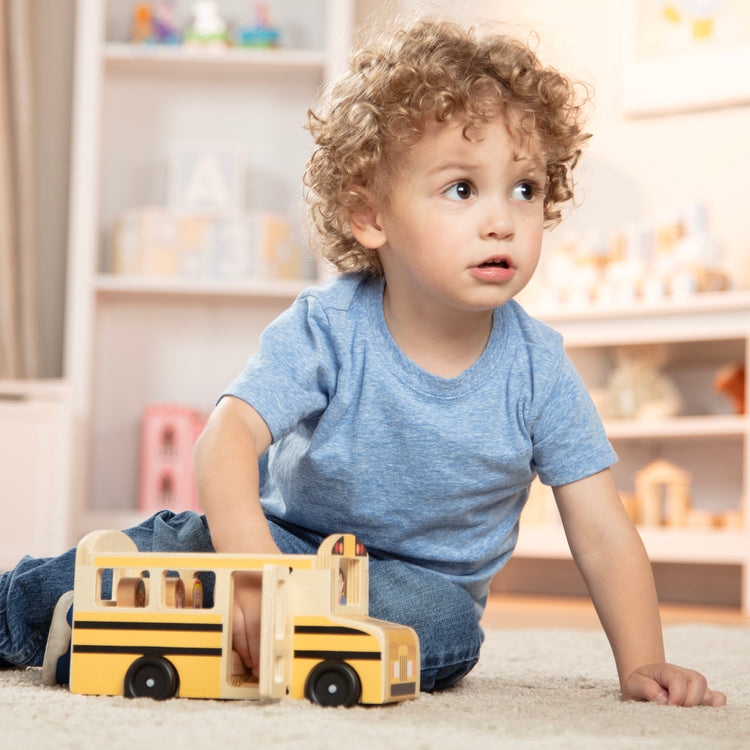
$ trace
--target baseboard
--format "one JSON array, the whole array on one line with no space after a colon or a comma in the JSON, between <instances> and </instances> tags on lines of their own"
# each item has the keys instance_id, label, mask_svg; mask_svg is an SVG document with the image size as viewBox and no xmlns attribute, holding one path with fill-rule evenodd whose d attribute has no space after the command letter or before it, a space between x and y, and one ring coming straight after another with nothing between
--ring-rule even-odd
<instances>
[{"instance_id":1,"label":"baseboard","mask_svg":"<svg viewBox=\"0 0 750 750\"><path fill-rule=\"evenodd\" d=\"M739 607L741 602L741 583L742 571L740 566L663 563L654 563L653 567L659 599L663 602L712 606ZM586 587L574 563L570 560L556 560L519 557L511 560L492 582L490 592L498 594L517 594L579 597L587 595Z\"/></svg>"}]
</instances>

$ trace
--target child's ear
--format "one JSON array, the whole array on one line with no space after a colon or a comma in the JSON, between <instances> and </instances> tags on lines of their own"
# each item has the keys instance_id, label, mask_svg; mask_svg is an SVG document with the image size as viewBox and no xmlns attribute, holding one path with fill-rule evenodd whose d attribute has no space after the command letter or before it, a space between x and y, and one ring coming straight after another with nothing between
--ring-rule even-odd
<instances>
[{"instance_id":1,"label":"child's ear","mask_svg":"<svg viewBox=\"0 0 750 750\"><path fill-rule=\"evenodd\" d=\"M386 241L386 234L379 222L378 213L373 195L366 189L359 186L349 188L360 195L363 200L349 211L349 224L354 236L360 244L369 249L379 249Z\"/></svg>"}]
</instances>

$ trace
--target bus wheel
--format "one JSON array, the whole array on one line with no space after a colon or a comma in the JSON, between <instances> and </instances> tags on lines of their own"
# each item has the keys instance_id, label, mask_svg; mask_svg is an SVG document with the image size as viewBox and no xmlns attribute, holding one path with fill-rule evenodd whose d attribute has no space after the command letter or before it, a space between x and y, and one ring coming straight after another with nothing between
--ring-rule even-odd
<instances>
[{"instance_id":1,"label":"bus wheel","mask_svg":"<svg viewBox=\"0 0 750 750\"><path fill-rule=\"evenodd\" d=\"M124 696L129 697L150 697L156 700L162 700L170 698L176 694L179 683L177 672L172 664L166 658L155 656L143 656L132 663L125 676L124 685Z\"/></svg>"},{"instance_id":2,"label":"bus wheel","mask_svg":"<svg viewBox=\"0 0 750 750\"><path fill-rule=\"evenodd\" d=\"M343 662L326 661L319 664L312 670L308 676L305 687L305 695L312 703L323 706L339 706L350 707L358 701L361 693L361 687L359 677L352 667Z\"/></svg>"}]
</instances>

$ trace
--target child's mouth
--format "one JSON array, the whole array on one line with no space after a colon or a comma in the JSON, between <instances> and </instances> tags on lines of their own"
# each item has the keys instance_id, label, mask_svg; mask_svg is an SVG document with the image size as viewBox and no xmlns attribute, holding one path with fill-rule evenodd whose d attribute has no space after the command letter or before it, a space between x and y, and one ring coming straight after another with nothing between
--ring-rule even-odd
<instances>
[{"instance_id":1,"label":"child's mouth","mask_svg":"<svg viewBox=\"0 0 750 750\"><path fill-rule=\"evenodd\" d=\"M479 265L480 268L486 268L497 267L505 269L509 269L510 265L507 260L503 259L491 259L484 262Z\"/></svg>"},{"instance_id":2,"label":"child's mouth","mask_svg":"<svg viewBox=\"0 0 750 750\"><path fill-rule=\"evenodd\" d=\"M472 274L480 280L488 282L502 282L507 281L513 278L516 271L511 260L507 257L501 256L489 257L472 269Z\"/></svg>"}]
</instances>

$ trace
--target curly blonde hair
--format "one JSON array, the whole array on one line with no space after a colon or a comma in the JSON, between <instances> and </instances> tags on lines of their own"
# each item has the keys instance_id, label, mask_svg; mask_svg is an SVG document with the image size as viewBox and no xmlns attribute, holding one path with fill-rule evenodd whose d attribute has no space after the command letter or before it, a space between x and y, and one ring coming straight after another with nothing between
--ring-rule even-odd
<instances>
[{"instance_id":1,"label":"curly blonde hair","mask_svg":"<svg viewBox=\"0 0 750 750\"><path fill-rule=\"evenodd\" d=\"M376 276L383 273L377 251L364 247L353 237L348 217L364 200L362 192L351 188L362 187L387 200L388 181L396 172L400 154L421 137L427 118L434 117L437 122L464 122L464 136L471 125L480 125L502 115L515 139L532 144L547 166L544 206L545 227L555 226L561 218L560 204L573 198L572 172L580 157L582 146L589 137L582 129L583 109L587 97L579 97L579 86L540 61L528 45L498 32L484 35L451 22L423 20L359 51L351 59L349 72L332 88L320 112L308 111L308 123L316 145L304 175L312 246L341 272L367 272Z\"/></svg>"}]
</instances>

